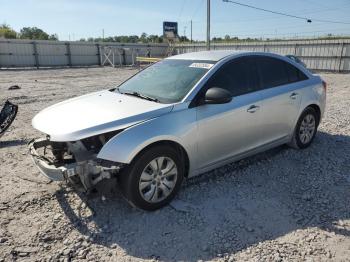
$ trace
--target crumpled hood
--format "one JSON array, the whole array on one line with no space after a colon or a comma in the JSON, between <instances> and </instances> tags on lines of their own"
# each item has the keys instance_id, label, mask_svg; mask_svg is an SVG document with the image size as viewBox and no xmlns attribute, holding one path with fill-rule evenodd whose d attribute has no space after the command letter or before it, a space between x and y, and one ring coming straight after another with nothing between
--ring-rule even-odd
<instances>
[{"instance_id":1,"label":"crumpled hood","mask_svg":"<svg viewBox=\"0 0 350 262\"><path fill-rule=\"evenodd\" d=\"M32 123L33 127L42 132L49 135L52 141L76 141L88 137L124 128L138 123L167 113L172 110L173 105L157 103L131 96L117 93L106 90L71 99L65 101L49 107L41 111L33 118Z\"/></svg>"}]
</instances>

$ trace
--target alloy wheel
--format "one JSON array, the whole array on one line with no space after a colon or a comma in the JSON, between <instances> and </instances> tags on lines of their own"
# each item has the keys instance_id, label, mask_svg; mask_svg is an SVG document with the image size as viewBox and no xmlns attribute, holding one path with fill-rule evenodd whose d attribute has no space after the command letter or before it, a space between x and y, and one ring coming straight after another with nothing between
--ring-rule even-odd
<instances>
[{"instance_id":1,"label":"alloy wheel","mask_svg":"<svg viewBox=\"0 0 350 262\"><path fill-rule=\"evenodd\" d=\"M316 129L316 120L313 114L307 114L302 121L301 126L300 124L299 135L300 141L304 144L305 144L309 143L312 139L315 131Z\"/></svg>"},{"instance_id":2,"label":"alloy wheel","mask_svg":"<svg viewBox=\"0 0 350 262\"><path fill-rule=\"evenodd\" d=\"M139 190L141 195L144 200L150 203L156 203L161 201L168 197L174 189L176 184L178 175L178 171L177 167L175 163L171 158L167 157L157 157L147 164L142 173L140 177L139 184Z\"/></svg>"}]
</instances>

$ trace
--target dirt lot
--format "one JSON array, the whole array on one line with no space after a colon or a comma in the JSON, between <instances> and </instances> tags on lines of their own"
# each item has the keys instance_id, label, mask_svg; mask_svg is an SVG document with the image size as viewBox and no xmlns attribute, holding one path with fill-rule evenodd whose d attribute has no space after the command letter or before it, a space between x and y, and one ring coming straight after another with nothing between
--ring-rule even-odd
<instances>
[{"instance_id":1,"label":"dirt lot","mask_svg":"<svg viewBox=\"0 0 350 262\"><path fill-rule=\"evenodd\" d=\"M0 140L0 261L77 261L81 260L96 261L138 261L142 260L183 261L213 260L232 261L241 260L248 261L350 261L350 75L322 74L329 84L327 112L313 145L306 150L298 151L283 146L192 179L186 181L173 205L152 213L143 212L132 208L121 198L119 193L112 184L107 189L90 197L79 195L63 185L52 183L39 176L28 154L26 142L41 135L31 127L31 119L41 109L68 98L113 86L133 74L135 70L127 69L93 68L89 69L73 69L29 71L0 71L0 105L8 98L19 105L19 114L11 128ZM17 84L22 88L18 90L7 90L12 84Z\"/></svg>"}]
</instances>

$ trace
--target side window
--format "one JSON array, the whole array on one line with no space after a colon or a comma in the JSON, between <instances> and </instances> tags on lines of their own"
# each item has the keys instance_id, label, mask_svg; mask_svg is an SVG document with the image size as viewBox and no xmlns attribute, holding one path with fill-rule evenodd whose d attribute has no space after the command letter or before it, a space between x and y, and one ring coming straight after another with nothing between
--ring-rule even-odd
<instances>
[{"instance_id":1,"label":"side window","mask_svg":"<svg viewBox=\"0 0 350 262\"><path fill-rule=\"evenodd\" d=\"M231 92L233 96L237 96L252 92L257 90L257 81L256 74L252 65L251 60L248 56L243 58L239 58L232 61L225 65L215 73L213 77L208 81L207 86L208 88L213 87L218 87L223 88Z\"/></svg>"},{"instance_id":2,"label":"side window","mask_svg":"<svg viewBox=\"0 0 350 262\"><path fill-rule=\"evenodd\" d=\"M285 66L285 62L281 60L270 57L262 56L256 56L255 59L258 69L261 81L262 89L265 89L274 87L282 85L289 83L289 77Z\"/></svg>"},{"instance_id":3,"label":"side window","mask_svg":"<svg viewBox=\"0 0 350 262\"><path fill-rule=\"evenodd\" d=\"M297 68L291 64L289 63L285 63L285 64L287 71L290 83L301 81L308 79L306 75L301 71Z\"/></svg>"},{"instance_id":4,"label":"side window","mask_svg":"<svg viewBox=\"0 0 350 262\"><path fill-rule=\"evenodd\" d=\"M288 63L285 63L285 64L287 71L289 79L289 82L295 82L299 81L298 69L292 65Z\"/></svg>"},{"instance_id":5,"label":"side window","mask_svg":"<svg viewBox=\"0 0 350 262\"><path fill-rule=\"evenodd\" d=\"M298 73L299 81L301 81L309 79L303 72L298 69L297 68Z\"/></svg>"}]
</instances>

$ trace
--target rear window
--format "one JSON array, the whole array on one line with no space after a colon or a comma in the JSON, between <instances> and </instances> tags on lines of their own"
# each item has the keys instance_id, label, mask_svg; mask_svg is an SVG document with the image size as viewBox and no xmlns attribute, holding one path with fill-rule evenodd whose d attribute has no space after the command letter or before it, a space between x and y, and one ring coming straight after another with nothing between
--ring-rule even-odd
<instances>
[{"instance_id":1,"label":"rear window","mask_svg":"<svg viewBox=\"0 0 350 262\"><path fill-rule=\"evenodd\" d=\"M287 71L289 79L289 82L295 82L302 81L308 79L306 75L301 71L297 68L291 64L289 63L285 63L285 64Z\"/></svg>"},{"instance_id":2,"label":"rear window","mask_svg":"<svg viewBox=\"0 0 350 262\"><path fill-rule=\"evenodd\" d=\"M289 82L289 77L283 61L268 57L264 57L260 56L262 57L256 57L256 61L257 65L259 71L262 84L262 86L264 89L278 86L286 84Z\"/></svg>"},{"instance_id":3,"label":"rear window","mask_svg":"<svg viewBox=\"0 0 350 262\"><path fill-rule=\"evenodd\" d=\"M263 89L270 88L300 81L307 79L307 76L297 68L291 64L279 59L274 58L270 57L258 56L255 59L258 69L261 81L262 87Z\"/></svg>"}]
</instances>

